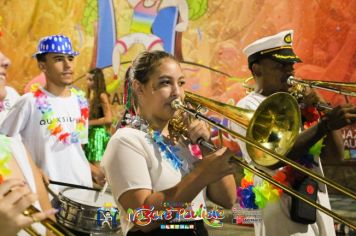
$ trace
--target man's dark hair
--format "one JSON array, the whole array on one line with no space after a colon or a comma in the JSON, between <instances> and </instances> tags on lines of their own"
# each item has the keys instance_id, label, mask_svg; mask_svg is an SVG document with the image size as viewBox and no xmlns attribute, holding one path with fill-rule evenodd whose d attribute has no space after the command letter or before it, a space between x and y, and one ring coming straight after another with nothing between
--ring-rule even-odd
<instances>
[{"instance_id":1,"label":"man's dark hair","mask_svg":"<svg viewBox=\"0 0 356 236\"><path fill-rule=\"evenodd\" d=\"M252 61L254 62L249 62L248 65L249 70L252 72L252 67L254 63L258 63L258 61Z\"/></svg>"},{"instance_id":2,"label":"man's dark hair","mask_svg":"<svg viewBox=\"0 0 356 236\"><path fill-rule=\"evenodd\" d=\"M254 72L252 68L253 64L259 64L260 63L260 59L256 59L258 60L255 60L251 62L248 63L249 70L250 70L253 75L254 75Z\"/></svg>"},{"instance_id":3,"label":"man's dark hair","mask_svg":"<svg viewBox=\"0 0 356 236\"><path fill-rule=\"evenodd\" d=\"M46 61L46 57L45 57L47 53L43 53L41 54L37 54L36 57L37 61L44 62Z\"/></svg>"}]
</instances>

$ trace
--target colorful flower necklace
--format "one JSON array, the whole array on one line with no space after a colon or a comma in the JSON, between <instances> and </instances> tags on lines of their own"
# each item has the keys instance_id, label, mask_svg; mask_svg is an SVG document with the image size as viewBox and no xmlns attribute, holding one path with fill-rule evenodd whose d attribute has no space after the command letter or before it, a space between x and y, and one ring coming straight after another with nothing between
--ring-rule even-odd
<instances>
[{"instance_id":1,"label":"colorful flower necklace","mask_svg":"<svg viewBox=\"0 0 356 236\"><path fill-rule=\"evenodd\" d=\"M137 115L133 115L128 113L126 113L125 118L125 125L135 129L137 129L147 133L147 138L151 143L152 141L157 144L160 152L162 156L163 157L170 162L173 167L177 170L183 167L183 162L179 157L177 154L179 150L180 149L170 144L165 143L162 134L158 131L153 130L149 125L147 121L141 118Z\"/></svg>"},{"instance_id":2,"label":"colorful flower necklace","mask_svg":"<svg viewBox=\"0 0 356 236\"><path fill-rule=\"evenodd\" d=\"M275 201L281 197L283 190L275 186L267 181L263 180L261 185L255 187L253 180L254 174L244 169L245 176L241 181L241 186L237 188L237 194L239 201L240 207L248 209L260 209L266 206L267 202L271 202ZM298 171L291 166L287 165L275 173L275 174L272 178L285 186L292 186L295 182L304 178L305 174ZM314 164L314 156L320 155L323 144L323 138L316 143L309 149L308 153L301 157L297 162L301 165L307 168L313 168ZM320 116L316 108L302 108L303 122L303 127L306 129L314 125L319 120Z\"/></svg>"},{"instance_id":3,"label":"colorful flower necklace","mask_svg":"<svg viewBox=\"0 0 356 236\"><path fill-rule=\"evenodd\" d=\"M0 135L0 185L4 180L3 176L5 176L11 174L11 171L8 165L8 164L12 157L10 149L10 140L7 136L3 135Z\"/></svg>"},{"instance_id":4,"label":"colorful flower necklace","mask_svg":"<svg viewBox=\"0 0 356 236\"><path fill-rule=\"evenodd\" d=\"M31 90L33 94L36 99L37 108L41 111L42 115L42 119L47 120L51 120L47 128L50 132L51 135L57 137L59 141L66 144L77 143L79 142L79 138L81 133L86 129L86 123L88 119L89 113L88 104L84 92L83 92L72 87L70 91L77 96L78 103L80 108L80 117L76 121L76 130L72 132L68 132L63 130L62 125L57 118L53 118L54 114L51 105L48 101L48 97L42 90L38 84L31 85Z\"/></svg>"},{"instance_id":5,"label":"colorful flower necklace","mask_svg":"<svg viewBox=\"0 0 356 236\"><path fill-rule=\"evenodd\" d=\"M166 144L163 137L159 131L153 131L155 130L149 128L147 132L149 136L149 138L155 142L158 146L162 156L167 159L176 170L180 169L183 165L183 162L176 153L180 150L176 147L170 144Z\"/></svg>"}]
</instances>

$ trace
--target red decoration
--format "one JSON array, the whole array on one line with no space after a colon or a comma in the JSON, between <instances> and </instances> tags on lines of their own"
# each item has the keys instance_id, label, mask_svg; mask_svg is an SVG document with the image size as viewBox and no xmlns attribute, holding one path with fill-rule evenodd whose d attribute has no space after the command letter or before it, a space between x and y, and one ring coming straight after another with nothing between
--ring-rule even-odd
<instances>
[{"instance_id":1,"label":"red decoration","mask_svg":"<svg viewBox=\"0 0 356 236\"><path fill-rule=\"evenodd\" d=\"M311 185L307 185L306 192L307 190L307 193L311 195L315 192L315 188Z\"/></svg>"},{"instance_id":2,"label":"red decoration","mask_svg":"<svg viewBox=\"0 0 356 236\"><path fill-rule=\"evenodd\" d=\"M316 124L317 124L318 120L320 119L320 115L318 111L315 107L307 107L301 110L301 112L302 115L305 119L304 125L304 129L306 129Z\"/></svg>"}]
</instances>

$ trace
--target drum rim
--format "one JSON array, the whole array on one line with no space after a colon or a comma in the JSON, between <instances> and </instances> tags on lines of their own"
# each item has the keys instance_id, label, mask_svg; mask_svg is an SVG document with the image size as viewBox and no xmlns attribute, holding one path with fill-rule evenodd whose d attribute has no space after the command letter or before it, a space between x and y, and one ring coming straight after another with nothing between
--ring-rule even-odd
<instances>
[{"instance_id":1,"label":"drum rim","mask_svg":"<svg viewBox=\"0 0 356 236\"><path fill-rule=\"evenodd\" d=\"M120 229L121 231L121 225L119 220L118 223L115 229L114 228L110 229L111 228L101 229L95 229L91 230L87 229L84 228L79 225L73 223L61 216L57 213L55 216L59 223L66 227L67 227L73 230L85 233L110 233L108 232L114 233L119 231Z\"/></svg>"},{"instance_id":2,"label":"drum rim","mask_svg":"<svg viewBox=\"0 0 356 236\"><path fill-rule=\"evenodd\" d=\"M99 208L104 208L104 206L94 206L83 203L78 202L71 199L63 194L66 190L77 189L72 187L68 187L59 192L58 197L59 202L60 200L60 211L55 214L56 217L59 223L69 228L80 232L97 234L104 233L113 233L117 232L121 229L121 225L120 218L117 218L117 225L111 229L109 228L98 228L101 226L96 225L92 227L86 228L82 227L79 223L74 223L65 217L60 214L62 210L65 214L69 214L74 215L70 213L71 208L78 210L78 214L87 211L95 211L97 212ZM95 221L95 218L85 218L84 221L86 222L91 221ZM68 209L64 209L61 204L65 205L69 205ZM115 206L113 206L118 212L119 214L119 209ZM101 191L91 190L90 191L100 192Z\"/></svg>"},{"instance_id":3,"label":"drum rim","mask_svg":"<svg viewBox=\"0 0 356 236\"><path fill-rule=\"evenodd\" d=\"M79 189L77 188L70 187L66 188L59 192L58 196L58 200L61 202L62 201L61 197L62 197L67 200L69 201L67 202L75 203L72 205L78 205L78 204L93 208L98 208L103 207L105 206L95 206L89 205L85 203L80 203L73 200L65 196L64 196L62 192L63 192L70 189ZM117 206L112 206L112 207L117 209L119 212L119 210ZM100 191L94 190L89 190L92 191L99 192L100 194ZM115 201L114 202L116 205Z\"/></svg>"}]
</instances>

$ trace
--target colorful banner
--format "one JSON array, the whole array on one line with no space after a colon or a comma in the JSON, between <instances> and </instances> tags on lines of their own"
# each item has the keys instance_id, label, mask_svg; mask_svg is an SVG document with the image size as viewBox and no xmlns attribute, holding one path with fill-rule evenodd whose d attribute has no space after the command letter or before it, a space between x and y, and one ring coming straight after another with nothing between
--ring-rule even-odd
<instances>
[{"instance_id":1,"label":"colorful banner","mask_svg":"<svg viewBox=\"0 0 356 236\"><path fill-rule=\"evenodd\" d=\"M341 131L344 142L345 151L345 155L344 157L345 161L356 161L356 125L353 125L353 126L346 128L342 129Z\"/></svg>"},{"instance_id":2,"label":"colorful banner","mask_svg":"<svg viewBox=\"0 0 356 236\"><path fill-rule=\"evenodd\" d=\"M103 68L108 67L112 65L112 54L113 50L116 40L116 31L115 18L112 0L102 0L98 2L99 11L98 24L97 42L96 61L96 68Z\"/></svg>"},{"instance_id":3,"label":"colorful banner","mask_svg":"<svg viewBox=\"0 0 356 236\"><path fill-rule=\"evenodd\" d=\"M51 34L66 34L73 40L74 48L81 53L76 59L76 74L78 78L89 70L94 57L99 68L112 65L111 56L113 48L118 62L116 79L111 66L104 70L113 110L117 121L122 115L122 79L129 63L142 50L164 49L173 53L182 60L182 67L188 79L186 89L233 105L245 95L246 89L241 85L250 75L246 58L242 51L244 47L256 39L288 29L294 29L294 38L293 47L304 63L296 65L296 76L305 79L342 82L356 82L356 1L321 0L271 0L267 1L253 0L229 0L211 1L205 0L167 1L119 0L55 1L26 0L22 1L4 1L0 9L2 19L0 49L13 60L8 75L8 83L21 93L27 83L39 74L36 62L31 56L35 50L37 42L41 37ZM344 132L344 143L349 152L345 156L345 161L354 160L355 133L353 127L345 127ZM356 99L329 92L320 91L324 98L334 106L338 104L355 103ZM75 85L85 90L86 82L80 78Z\"/></svg>"}]
</instances>

